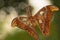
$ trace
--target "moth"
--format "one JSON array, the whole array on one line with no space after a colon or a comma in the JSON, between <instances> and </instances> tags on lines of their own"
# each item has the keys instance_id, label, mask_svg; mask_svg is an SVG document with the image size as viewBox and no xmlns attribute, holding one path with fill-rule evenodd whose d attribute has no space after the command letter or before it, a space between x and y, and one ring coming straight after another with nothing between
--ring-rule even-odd
<instances>
[{"instance_id":1,"label":"moth","mask_svg":"<svg viewBox=\"0 0 60 40\"><path fill-rule=\"evenodd\" d=\"M31 10L30 12L30 8L29 4L26 8L26 11L28 15L27 16L23 15L17 17L12 20L11 25L13 27L17 26L17 27L26 31L28 32L26 33L29 33L35 40L39 40L39 36L38 33L37 33L35 28L36 24L36 22L39 26L40 31L41 29L42 34L46 36L49 35L50 27L50 22L53 16L53 12L56 11L60 10L58 8L58 7L51 5L46 6L42 8L33 16L32 15Z\"/></svg>"}]
</instances>

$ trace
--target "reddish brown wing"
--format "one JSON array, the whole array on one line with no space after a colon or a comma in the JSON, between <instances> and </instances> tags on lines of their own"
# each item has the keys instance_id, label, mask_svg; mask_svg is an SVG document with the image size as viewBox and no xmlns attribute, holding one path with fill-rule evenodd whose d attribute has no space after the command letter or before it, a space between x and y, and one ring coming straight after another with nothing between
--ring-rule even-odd
<instances>
[{"instance_id":1,"label":"reddish brown wing","mask_svg":"<svg viewBox=\"0 0 60 40\"><path fill-rule=\"evenodd\" d=\"M50 30L49 32L50 28L50 22L53 15L53 12L59 10L58 8L52 5L47 5L49 6L44 7L40 10L38 11L34 17L36 17L37 21L38 21L39 27L43 34L45 35L49 35Z\"/></svg>"},{"instance_id":2,"label":"reddish brown wing","mask_svg":"<svg viewBox=\"0 0 60 40\"><path fill-rule=\"evenodd\" d=\"M35 29L31 27L27 27L26 30L32 37L34 37L35 40L39 40L39 37Z\"/></svg>"},{"instance_id":3,"label":"reddish brown wing","mask_svg":"<svg viewBox=\"0 0 60 40\"><path fill-rule=\"evenodd\" d=\"M39 27L41 31L44 35L49 35L50 23L51 18L49 17L51 17L51 13L49 9L46 7L44 7L40 10L39 10L35 16L36 18L37 16L36 20L37 19L39 26Z\"/></svg>"},{"instance_id":4,"label":"reddish brown wing","mask_svg":"<svg viewBox=\"0 0 60 40\"><path fill-rule=\"evenodd\" d=\"M53 16L53 12L56 11L58 11L58 7L51 5L49 5L45 7L46 11L44 15L43 14L44 20L45 27L45 31L42 32L46 35L49 35L50 29L50 23Z\"/></svg>"},{"instance_id":5,"label":"reddish brown wing","mask_svg":"<svg viewBox=\"0 0 60 40\"><path fill-rule=\"evenodd\" d=\"M16 26L21 29L26 30L31 36L35 38L35 40L39 40L39 37L36 31L33 27L29 27L31 26L25 24L25 23L21 21L17 18L15 18L12 22L12 24L10 25L14 26L12 25ZM25 18L24 16L23 18ZM17 25L15 25L15 24L16 24Z\"/></svg>"}]
</instances>

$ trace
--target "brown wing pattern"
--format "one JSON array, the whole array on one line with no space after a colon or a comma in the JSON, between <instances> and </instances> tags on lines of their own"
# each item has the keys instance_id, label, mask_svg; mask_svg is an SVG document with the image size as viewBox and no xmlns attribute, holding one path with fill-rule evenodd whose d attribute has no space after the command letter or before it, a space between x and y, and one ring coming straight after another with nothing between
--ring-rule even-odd
<instances>
[{"instance_id":1,"label":"brown wing pattern","mask_svg":"<svg viewBox=\"0 0 60 40\"><path fill-rule=\"evenodd\" d=\"M25 30L33 37L37 40L39 39L39 37L36 31L33 27L30 27L27 23L27 25L22 22L17 19L19 18L15 18L12 22L12 26L16 26L20 28L21 29Z\"/></svg>"},{"instance_id":2,"label":"brown wing pattern","mask_svg":"<svg viewBox=\"0 0 60 40\"><path fill-rule=\"evenodd\" d=\"M39 40L39 36L36 31L35 28L36 23L38 23L40 29L43 35L47 36L48 34L49 36L50 28L50 22L52 18L53 14L53 12L58 10L58 8L54 6L50 5L43 7L42 9L37 12L34 16L30 15L32 13L28 10L30 10L28 5L27 9L26 7L26 10L28 14L28 16L26 17L21 17L21 16L14 18L11 24L11 26L14 26L12 27L16 26L22 29L27 31L27 33L28 33L33 37L34 37L35 40Z\"/></svg>"},{"instance_id":3,"label":"brown wing pattern","mask_svg":"<svg viewBox=\"0 0 60 40\"><path fill-rule=\"evenodd\" d=\"M58 10L59 9L55 6L50 5L45 7L44 7L40 10L38 11L34 17L36 17L37 21L39 25L39 27L41 31L44 35L49 35L50 26L50 22L52 18L53 14L53 12ZM52 12L52 10L53 10L53 11Z\"/></svg>"}]
</instances>

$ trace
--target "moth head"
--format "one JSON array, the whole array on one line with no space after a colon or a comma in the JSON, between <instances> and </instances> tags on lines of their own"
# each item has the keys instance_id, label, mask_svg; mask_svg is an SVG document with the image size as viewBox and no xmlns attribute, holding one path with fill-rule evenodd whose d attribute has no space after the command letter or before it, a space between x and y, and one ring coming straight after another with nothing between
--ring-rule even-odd
<instances>
[{"instance_id":1,"label":"moth head","mask_svg":"<svg viewBox=\"0 0 60 40\"><path fill-rule=\"evenodd\" d=\"M59 8L55 6L51 5L47 7L49 7L49 8L52 12L60 10L59 9Z\"/></svg>"},{"instance_id":2,"label":"moth head","mask_svg":"<svg viewBox=\"0 0 60 40\"><path fill-rule=\"evenodd\" d=\"M12 28L13 27L17 26L17 20L18 19L14 18L11 23Z\"/></svg>"}]
</instances>

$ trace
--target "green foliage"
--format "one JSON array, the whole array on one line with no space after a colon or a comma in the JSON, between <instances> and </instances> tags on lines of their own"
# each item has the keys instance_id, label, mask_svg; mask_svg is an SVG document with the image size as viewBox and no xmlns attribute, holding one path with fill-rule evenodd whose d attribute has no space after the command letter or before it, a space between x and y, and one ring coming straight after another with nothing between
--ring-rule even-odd
<instances>
[{"instance_id":1,"label":"green foliage","mask_svg":"<svg viewBox=\"0 0 60 40\"><path fill-rule=\"evenodd\" d=\"M16 30L15 31L13 34L14 35L8 34L7 37L6 36L5 40L34 40L33 37L30 36L26 31L22 30L23 31L17 31L20 29Z\"/></svg>"}]
</instances>

